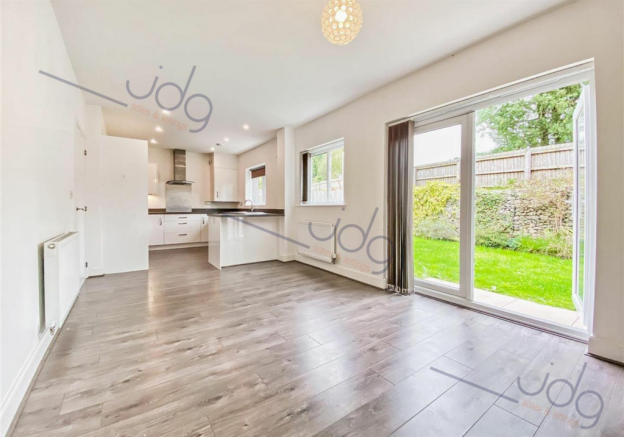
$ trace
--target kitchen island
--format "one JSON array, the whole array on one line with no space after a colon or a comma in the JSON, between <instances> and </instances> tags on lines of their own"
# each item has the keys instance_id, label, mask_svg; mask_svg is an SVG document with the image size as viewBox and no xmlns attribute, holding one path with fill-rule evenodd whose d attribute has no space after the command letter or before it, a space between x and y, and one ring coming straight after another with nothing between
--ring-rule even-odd
<instances>
[{"instance_id":1,"label":"kitchen island","mask_svg":"<svg viewBox=\"0 0 624 437\"><path fill-rule=\"evenodd\" d=\"M219 269L228 266L268 261L277 259L279 239L278 235L280 221L283 213L230 211L209 214L209 225L208 260L210 264Z\"/></svg>"}]
</instances>

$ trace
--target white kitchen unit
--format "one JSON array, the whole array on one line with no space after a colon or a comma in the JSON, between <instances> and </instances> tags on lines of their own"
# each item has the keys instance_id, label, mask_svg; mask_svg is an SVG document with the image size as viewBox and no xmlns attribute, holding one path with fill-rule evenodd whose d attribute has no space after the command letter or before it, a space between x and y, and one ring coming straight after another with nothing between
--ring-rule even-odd
<instances>
[{"instance_id":1,"label":"white kitchen unit","mask_svg":"<svg viewBox=\"0 0 624 437\"><path fill-rule=\"evenodd\" d=\"M201 215L200 240L202 242L208 242L209 238L209 217L206 213Z\"/></svg>"},{"instance_id":2,"label":"white kitchen unit","mask_svg":"<svg viewBox=\"0 0 624 437\"><path fill-rule=\"evenodd\" d=\"M216 202L238 202L238 156L213 153L209 155L210 171L210 184L209 201Z\"/></svg>"},{"instance_id":3,"label":"white kitchen unit","mask_svg":"<svg viewBox=\"0 0 624 437\"><path fill-rule=\"evenodd\" d=\"M149 246L156 246L165 244L164 239L164 214L150 214L148 219L149 233Z\"/></svg>"},{"instance_id":4,"label":"white kitchen unit","mask_svg":"<svg viewBox=\"0 0 624 437\"><path fill-rule=\"evenodd\" d=\"M165 214L165 244L176 244L199 243L201 238L201 214Z\"/></svg>"},{"instance_id":5,"label":"white kitchen unit","mask_svg":"<svg viewBox=\"0 0 624 437\"><path fill-rule=\"evenodd\" d=\"M229 217L211 216L209 228L209 263L219 269L229 266L276 260L279 238L274 234L278 232L280 217L275 216L263 217Z\"/></svg>"},{"instance_id":6,"label":"white kitchen unit","mask_svg":"<svg viewBox=\"0 0 624 437\"><path fill-rule=\"evenodd\" d=\"M101 135L100 140L100 181L102 232L102 247L103 269L105 274L118 273L148 269L148 249L149 241L148 218L148 187L147 152L148 146L147 141Z\"/></svg>"},{"instance_id":7,"label":"white kitchen unit","mask_svg":"<svg viewBox=\"0 0 624 437\"><path fill-rule=\"evenodd\" d=\"M201 243L207 243L209 239L209 217L207 214L189 213L181 213L179 214L150 214L148 222L149 230L149 246L158 249L167 249L167 245L177 245L194 244L198 246ZM174 246L171 248L179 248L179 246Z\"/></svg>"}]
</instances>

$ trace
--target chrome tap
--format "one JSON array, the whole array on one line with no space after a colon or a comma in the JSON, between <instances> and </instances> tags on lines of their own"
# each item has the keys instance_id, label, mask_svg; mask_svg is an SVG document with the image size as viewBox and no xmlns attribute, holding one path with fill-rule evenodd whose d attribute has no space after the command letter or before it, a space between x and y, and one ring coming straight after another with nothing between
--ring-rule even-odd
<instances>
[{"instance_id":1,"label":"chrome tap","mask_svg":"<svg viewBox=\"0 0 624 437\"><path fill-rule=\"evenodd\" d=\"M252 200L248 199L244 201L243 206L244 206L248 203L246 202L250 202L251 208L250 207L250 212L254 212L254 208Z\"/></svg>"}]
</instances>

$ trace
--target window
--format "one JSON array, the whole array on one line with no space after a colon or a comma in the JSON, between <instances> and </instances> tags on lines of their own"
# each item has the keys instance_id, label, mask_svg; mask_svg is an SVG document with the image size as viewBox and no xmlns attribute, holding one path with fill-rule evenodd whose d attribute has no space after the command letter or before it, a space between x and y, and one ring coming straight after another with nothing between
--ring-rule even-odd
<instances>
[{"instance_id":1,"label":"window","mask_svg":"<svg viewBox=\"0 0 624 437\"><path fill-rule=\"evenodd\" d=\"M302 154L302 187L301 204L344 204L344 142L342 139L307 151Z\"/></svg>"},{"instance_id":2,"label":"window","mask_svg":"<svg viewBox=\"0 0 624 437\"><path fill-rule=\"evenodd\" d=\"M264 164L258 166L246 169L246 199L250 199L254 205L266 205L266 169Z\"/></svg>"}]
</instances>

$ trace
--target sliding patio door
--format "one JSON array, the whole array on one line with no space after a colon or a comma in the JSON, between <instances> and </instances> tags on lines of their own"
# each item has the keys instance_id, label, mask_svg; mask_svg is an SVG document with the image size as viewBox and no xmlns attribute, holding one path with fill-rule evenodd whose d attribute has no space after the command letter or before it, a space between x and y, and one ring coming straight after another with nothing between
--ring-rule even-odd
<instances>
[{"instance_id":1,"label":"sliding patio door","mask_svg":"<svg viewBox=\"0 0 624 437\"><path fill-rule=\"evenodd\" d=\"M573 217L573 279L572 298L577 311L583 312L585 325L588 321L586 306L588 299L586 291L586 245L587 229L587 175L588 149L587 144L591 137L588 133L589 123L588 111L589 91L588 87L584 85L575 110L573 118L574 176Z\"/></svg>"},{"instance_id":2,"label":"sliding patio door","mask_svg":"<svg viewBox=\"0 0 624 437\"><path fill-rule=\"evenodd\" d=\"M415 286L435 290L462 297L471 297L473 271L472 252L473 234L471 220L473 205L473 112L441 121L416 123L414 141L414 264ZM430 219L434 214L437 219Z\"/></svg>"}]
</instances>

